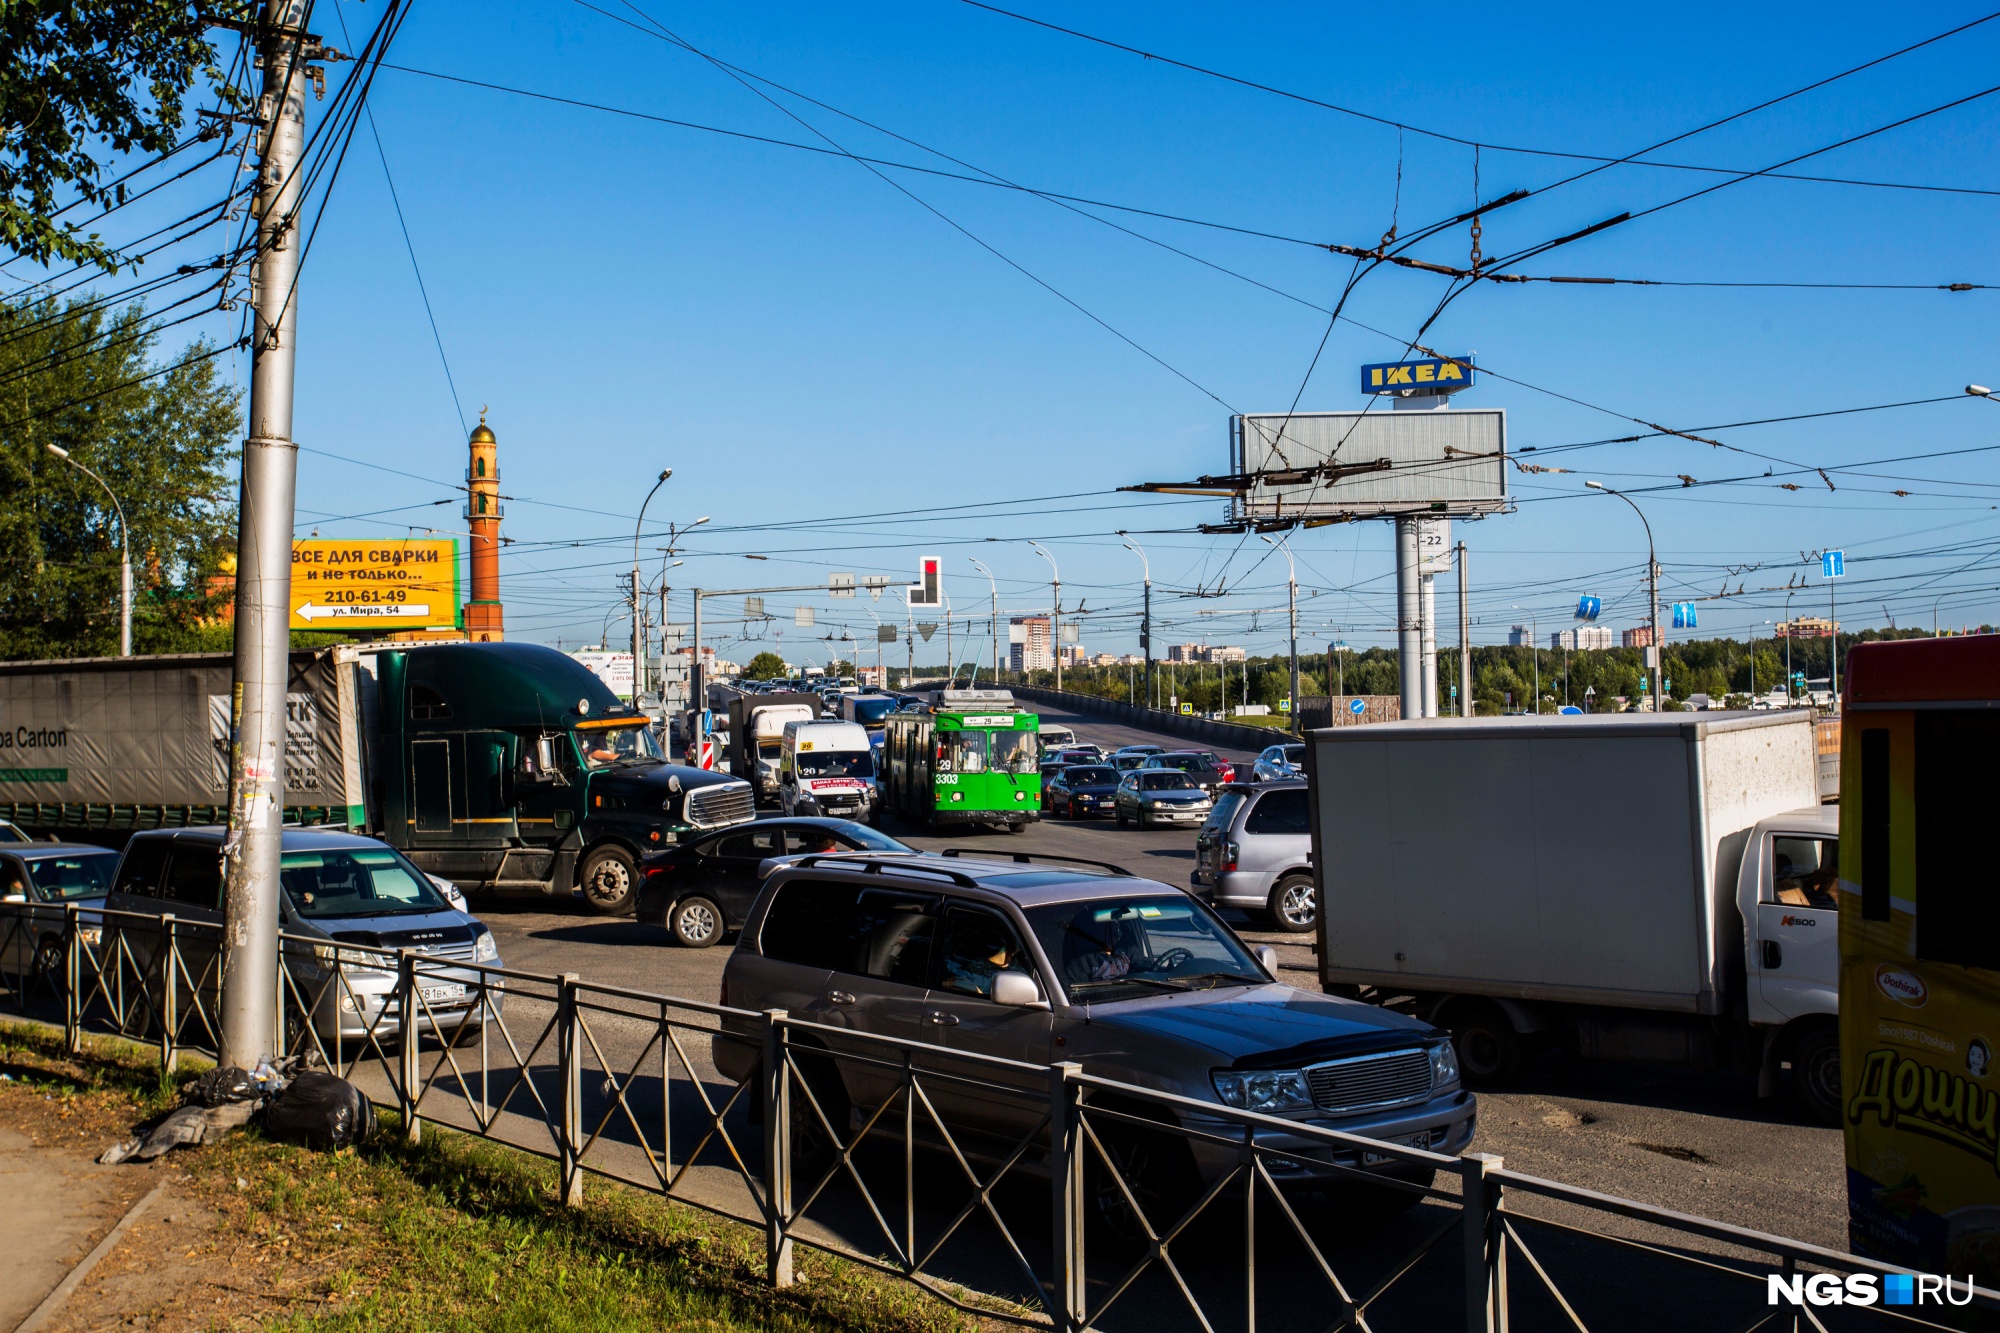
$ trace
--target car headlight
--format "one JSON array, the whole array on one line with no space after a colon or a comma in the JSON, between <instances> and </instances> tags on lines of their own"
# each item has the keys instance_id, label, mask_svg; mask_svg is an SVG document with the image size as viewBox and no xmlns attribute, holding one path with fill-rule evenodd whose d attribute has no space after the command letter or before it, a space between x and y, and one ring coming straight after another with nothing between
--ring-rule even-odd
<instances>
[{"instance_id":1,"label":"car headlight","mask_svg":"<svg viewBox=\"0 0 2000 1333\"><path fill-rule=\"evenodd\" d=\"M474 950L473 961L479 963L490 963L499 961L499 953L496 940L490 929L482 932L476 937Z\"/></svg>"},{"instance_id":2,"label":"car headlight","mask_svg":"<svg viewBox=\"0 0 2000 1333\"><path fill-rule=\"evenodd\" d=\"M1313 1104L1303 1072L1297 1070L1245 1071L1213 1070L1211 1078L1218 1095L1224 1104L1235 1108L1267 1113L1310 1109Z\"/></svg>"},{"instance_id":3,"label":"car headlight","mask_svg":"<svg viewBox=\"0 0 2000 1333\"><path fill-rule=\"evenodd\" d=\"M78 937L84 944L95 947L101 943L102 931L100 927L81 927L78 931Z\"/></svg>"},{"instance_id":4,"label":"car headlight","mask_svg":"<svg viewBox=\"0 0 2000 1333\"><path fill-rule=\"evenodd\" d=\"M1440 1090L1457 1085L1460 1081L1460 1073L1455 1047L1451 1041L1445 1040L1431 1048L1430 1053L1433 1088Z\"/></svg>"}]
</instances>

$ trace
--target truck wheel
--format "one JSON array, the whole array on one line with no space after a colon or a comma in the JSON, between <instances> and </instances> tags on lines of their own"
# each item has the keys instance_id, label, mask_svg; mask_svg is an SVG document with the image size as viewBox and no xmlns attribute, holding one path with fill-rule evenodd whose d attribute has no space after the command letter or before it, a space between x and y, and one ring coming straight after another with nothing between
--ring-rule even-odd
<instances>
[{"instance_id":1,"label":"truck wheel","mask_svg":"<svg viewBox=\"0 0 2000 1333\"><path fill-rule=\"evenodd\" d=\"M1499 1087L1511 1082L1519 1075L1523 1062L1523 1045L1504 1012L1498 1006L1485 1002L1460 1002L1447 1010L1443 1025L1451 1032L1465 1083L1475 1087Z\"/></svg>"},{"instance_id":2,"label":"truck wheel","mask_svg":"<svg viewBox=\"0 0 2000 1333\"><path fill-rule=\"evenodd\" d=\"M725 933L724 917L718 906L706 896L694 895L683 899L676 904L669 919L669 928L676 942L684 948L706 948L718 942Z\"/></svg>"},{"instance_id":3,"label":"truck wheel","mask_svg":"<svg viewBox=\"0 0 2000 1333\"><path fill-rule=\"evenodd\" d=\"M1832 1024L1816 1024L1803 1033L1793 1045L1789 1058L1792 1095L1799 1105L1814 1121L1836 1127L1842 1123L1842 1104L1838 1031Z\"/></svg>"},{"instance_id":4,"label":"truck wheel","mask_svg":"<svg viewBox=\"0 0 2000 1333\"><path fill-rule=\"evenodd\" d=\"M630 853L615 845L605 845L594 850L585 858L580 875L584 901L593 912L606 916L630 914L636 902L637 865Z\"/></svg>"},{"instance_id":5,"label":"truck wheel","mask_svg":"<svg viewBox=\"0 0 2000 1333\"><path fill-rule=\"evenodd\" d=\"M1316 922L1316 889L1310 877L1305 875L1289 875L1279 880L1272 890L1268 904L1269 915L1279 930L1291 933L1308 933L1314 929Z\"/></svg>"}]
</instances>

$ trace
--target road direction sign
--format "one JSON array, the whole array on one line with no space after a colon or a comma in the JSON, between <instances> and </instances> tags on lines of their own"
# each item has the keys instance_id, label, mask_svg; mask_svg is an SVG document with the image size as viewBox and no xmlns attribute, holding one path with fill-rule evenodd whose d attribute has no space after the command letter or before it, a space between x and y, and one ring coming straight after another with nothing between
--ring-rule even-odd
<instances>
[{"instance_id":1,"label":"road direction sign","mask_svg":"<svg viewBox=\"0 0 2000 1333\"><path fill-rule=\"evenodd\" d=\"M939 626L936 622L918 622L915 629L923 639L928 642L935 633Z\"/></svg>"},{"instance_id":2,"label":"road direction sign","mask_svg":"<svg viewBox=\"0 0 2000 1333\"><path fill-rule=\"evenodd\" d=\"M1821 558L1823 577L1829 579L1844 577L1844 552L1835 550L1823 551Z\"/></svg>"},{"instance_id":3,"label":"road direction sign","mask_svg":"<svg viewBox=\"0 0 2000 1333\"><path fill-rule=\"evenodd\" d=\"M878 643L894 643L900 635L893 625L882 624L877 626L876 638Z\"/></svg>"},{"instance_id":4,"label":"road direction sign","mask_svg":"<svg viewBox=\"0 0 2000 1333\"><path fill-rule=\"evenodd\" d=\"M1574 615L1575 619L1588 622L1594 622L1599 618L1602 608L1602 598L1597 596L1583 595L1579 599Z\"/></svg>"},{"instance_id":5,"label":"road direction sign","mask_svg":"<svg viewBox=\"0 0 2000 1333\"><path fill-rule=\"evenodd\" d=\"M1347 704L1348 711L1355 716L1362 716L1366 711L1366 701L1360 698L1353 698Z\"/></svg>"},{"instance_id":6,"label":"road direction sign","mask_svg":"<svg viewBox=\"0 0 2000 1333\"><path fill-rule=\"evenodd\" d=\"M290 624L293 628L392 630L418 628L458 628L461 624L462 599L458 576L457 541L447 539L336 540L310 539L293 542Z\"/></svg>"},{"instance_id":7,"label":"road direction sign","mask_svg":"<svg viewBox=\"0 0 2000 1333\"><path fill-rule=\"evenodd\" d=\"M1672 629L1688 629L1697 628L1696 605L1692 602L1677 602L1672 604Z\"/></svg>"},{"instance_id":8,"label":"road direction sign","mask_svg":"<svg viewBox=\"0 0 2000 1333\"><path fill-rule=\"evenodd\" d=\"M806 606L795 607L794 616L794 624L798 627L813 627L815 623L815 612L814 608Z\"/></svg>"}]
</instances>

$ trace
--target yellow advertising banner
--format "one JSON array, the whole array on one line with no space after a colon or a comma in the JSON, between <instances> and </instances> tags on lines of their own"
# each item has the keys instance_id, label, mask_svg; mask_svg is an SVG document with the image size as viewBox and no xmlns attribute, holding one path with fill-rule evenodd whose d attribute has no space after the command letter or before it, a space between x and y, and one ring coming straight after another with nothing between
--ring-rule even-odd
<instances>
[{"instance_id":1,"label":"yellow advertising banner","mask_svg":"<svg viewBox=\"0 0 2000 1333\"><path fill-rule=\"evenodd\" d=\"M315 540L293 542L289 625L295 629L382 631L418 628L451 628L460 626L462 601L459 582L458 542L451 539Z\"/></svg>"}]
</instances>

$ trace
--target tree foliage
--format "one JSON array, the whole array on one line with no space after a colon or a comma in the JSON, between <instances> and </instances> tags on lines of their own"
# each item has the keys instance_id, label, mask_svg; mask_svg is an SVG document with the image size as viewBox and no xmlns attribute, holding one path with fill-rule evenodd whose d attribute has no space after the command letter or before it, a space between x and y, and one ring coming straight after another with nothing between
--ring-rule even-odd
<instances>
[{"instance_id":1,"label":"tree foliage","mask_svg":"<svg viewBox=\"0 0 2000 1333\"><path fill-rule=\"evenodd\" d=\"M767 680L783 678L788 674L785 662L776 653L765 651L757 654L750 662L743 673L746 678L754 680Z\"/></svg>"},{"instance_id":2,"label":"tree foliage","mask_svg":"<svg viewBox=\"0 0 2000 1333\"><path fill-rule=\"evenodd\" d=\"M0 239L16 253L37 262L59 260L116 270L122 259L95 234L59 217L65 191L86 208L118 202L121 190L102 175L114 155L161 155L182 138L187 94L204 81L232 105L241 98L215 63L215 50L206 35L211 16L247 13L241 4L195 0L8 0L0 6Z\"/></svg>"},{"instance_id":3,"label":"tree foliage","mask_svg":"<svg viewBox=\"0 0 2000 1333\"><path fill-rule=\"evenodd\" d=\"M46 448L55 444L105 480L131 522L135 652L228 647L228 630L215 625L229 582L210 589L233 549L236 515L233 465L240 421L237 390L221 382L203 344L157 360L158 333L136 305L110 311L90 303L0 303L0 659L108 655L117 648L120 541L116 509L96 482Z\"/></svg>"}]
</instances>

